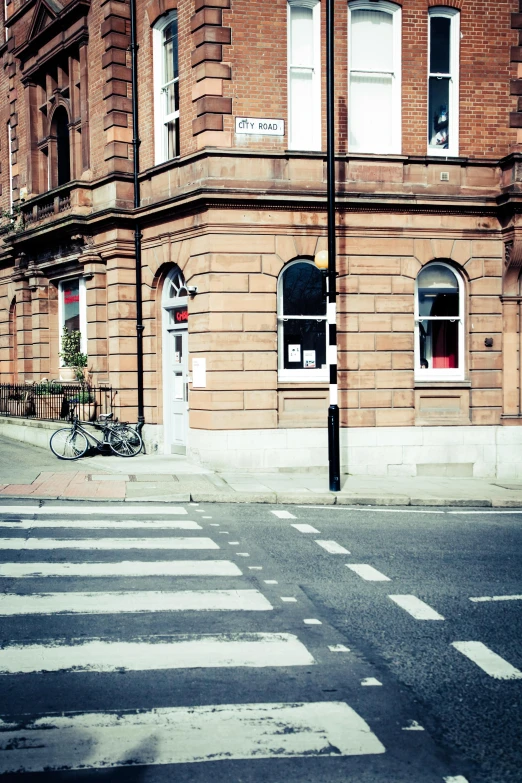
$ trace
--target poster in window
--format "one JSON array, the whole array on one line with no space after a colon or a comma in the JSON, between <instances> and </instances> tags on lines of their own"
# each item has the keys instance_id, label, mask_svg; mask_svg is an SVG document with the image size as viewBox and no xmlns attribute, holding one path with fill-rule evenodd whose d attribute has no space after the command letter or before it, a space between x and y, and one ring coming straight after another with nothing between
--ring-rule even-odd
<instances>
[{"instance_id":1,"label":"poster in window","mask_svg":"<svg viewBox=\"0 0 522 783\"><path fill-rule=\"evenodd\" d=\"M288 362L299 363L301 360L301 348L300 344L288 344Z\"/></svg>"},{"instance_id":2,"label":"poster in window","mask_svg":"<svg viewBox=\"0 0 522 783\"><path fill-rule=\"evenodd\" d=\"M304 368L315 369L316 367L316 350L304 350L303 353L303 364Z\"/></svg>"}]
</instances>

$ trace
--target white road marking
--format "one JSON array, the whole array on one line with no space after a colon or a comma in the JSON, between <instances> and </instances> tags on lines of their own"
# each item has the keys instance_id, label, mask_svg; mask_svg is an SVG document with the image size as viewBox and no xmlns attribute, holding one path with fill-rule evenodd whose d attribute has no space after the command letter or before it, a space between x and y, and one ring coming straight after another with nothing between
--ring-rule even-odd
<instances>
[{"instance_id":1,"label":"white road marking","mask_svg":"<svg viewBox=\"0 0 522 783\"><path fill-rule=\"evenodd\" d=\"M346 567L353 571L363 579L369 581L391 581L389 578L370 565L366 564L346 564Z\"/></svg>"},{"instance_id":2,"label":"white road marking","mask_svg":"<svg viewBox=\"0 0 522 783\"><path fill-rule=\"evenodd\" d=\"M203 516L202 519L210 519L213 517L211 516Z\"/></svg>"},{"instance_id":3,"label":"white road marking","mask_svg":"<svg viewBox=\"0 0 522 783\"><path fill-rule=\"evenodd\" d=\"M205 513L203 509L196 509L197 514L198 513L202 513L203 514Z\"/></svg>"},{"instance_id":4,"label":"white road marking","mask_svg":"<svg viewBox=\"0 0 522 783\"><path fill-rule=\"evenodd\" d=\"M424 727L414 720L410 720L407 726L403 727L402 730L407 731L425 731Z\"/></svg>"},{"instance_id":5,"label":"white road marking","mask_svg":"<svg viewBox=\"0 0 522 783\"><path fill-rule=\"evenodd\" d=\"M522 600L522 595L506 595L502 596L492 596L474 597L470 597L469 600L473 602L488 602L509 601Z\"/></svg>"},{"instance_id":6,"label":"white road marking","mask_svg":"<svg viewBox=\"0 0 522 783\"><path fill-rule=\"evenodd\" d=\"M431 514L462 513L460 512L450 512L431 510L421 510L405 508L381 508L373 506L363 507L365 506L334 506L330 505L326 506L319 506L305 505L303 506L297 506L297 508L306 509L344 511L350 511L380 513L396 513Z\"/></svg>"},{"instance_id":7,"label":"white road marking","mask_svg":"<svg viewBox=\"0 0 522 783\"><path fill-rule=\"evenodd\" d=\"M0 528L27 530L44 528L69 529L143 529L152 530L157 529L202 530L201 525L194 521L182 520L126 520L99 520L95 519L83 520L72 519L42 520L24 520L17 521L0 521Z\"/></svg>"},{"instance_id":8,"label":"white road marking","mask_svg":"<svg viewBox=\"0 0 522 783\"><path fill-rule=\"evenodd\" d=\"M219 534L224 535L230 535L229 532L230 531L218 531Z\"/></svg>"},{"instance_id":9,"label":"white road marking","mask_svg":"<svg viewBox=\"0 0 522 783\"><path fill-rule=\"evenodd\" d=\"M75 640L71 643L60 643L55 640L40 644L10 645L0 650L0 674L11 674L68 671L75 673L88 671L105 672L120 670L135 671L190 668L300 666L316 664L313 657L295 635L286 633L249 633L251 634L187 635L164 638L152 637L130 642L110 642L100 639Z\"/></svg>"},{"instance_id":10,"label":"white road marking","mask_svg":"<svg viewBox=\"0 0 522 783\"><path fill-rule=\"evenodd\" d=\"M88 563L0 563L0 578L77 577L95 578L100 577L132 577L159 576L241 576L242 572L236 564L230 561L212 560L158 561L153 562L141 561L104 562Z\"/></svg>"},{"instance_id":11,"label":"white road marking","mask_svg":"<svg viewBox=\"0 0 522 783\"><path fill-rule=\"evenodd\" d=\"M464 510L454 511L447 511L446 513L455 515L459 514L480 515L489 515L494 514L503 515L505 514L518 515L522 514L522 511L514 510L500 510L491 508L493 509L481 511L468 511Z\"/></svg>"},{"instance_id":12,"label":"white road marking","mask_svg":"<svg viewBox=\"0 0 522 783\"><path fill-rule=\"evenodd\" d=\"M274 608L259 591L253 589L241 590L160 591L76 592L66 592L44 593L28 595L4 594L0 595L0 616L11 616L33 614L99 614L188 611L263 611Z\"/></svg>"},{"instance_id":13,"label":"white road marking","mask_svg":"<svg viewBox=\"0 0 522 783\"><path fill-rule=\"evenodd\" d=\"M239 545L240 542L238 541L229 541L228 543L229 545L233 545L235 546Z\"/></svg>"},{"instance_id":14,"label":"white road marking","mask_svg":"<svg viewBox=\"0 0 522 783\"><path fill-rule=\"evenodd\" d=\"M286 510L271 510L271 513L275 515L277 517L281 519L294 519L297 517L290 512Z\"/></svg>"},{"instance_id":15,"label":"white road marking","mask_svg":"<svg viewBox=\"0 0 522 783\"><path fill-rule=\"evenodd\" d=\"M371 677L369 677L361 681L361 686L382 686L381 682L375 678Z\"/></svg>"},{"instance_id":16,"label":"white road marking","mask_svg":"<svg viewBox=\"0 0 522 783\"><path fill-rule=\"evenodd\" d=\"M218 523L209 523L211 527L212 526L220 526L220 524Z\"/></svg>"},{"instance_id":17,"label":"white road marking","mask_svg":"<svg viewBox=\"0 0 522 783\"><path fill-rule=\"evenodd\" d=\"M107 514L111 516L116 515L127 515L131 516L135 514L144 515L151 517L161 515L185 515L189 512L184 508L166 504L162 506L133 506L126 504L121 506L117 504L111 505L86 505L82 503L74 506L45 506L40 507L34 506L0 506L0 515L63 515L92 515Z\"/></svg>"},{"instance_id":18,"label":"white road marking","mask_svg":"<svg viewBox=\"0 0 522 783\"><path fill-rule=\"evenodd\" d=\"M19 551L36 550L72 549L115 550L135 549L150 550L154 549L167 550L183 550L187 549L202 550L213 550L221 548L209 538L185 537L172 537L168 538L152 537L144 537L142 538L116 538L82 539L67 538L63 539L51 539L37 538L23 539L19 538L9 539L0 539L0 550L15 550Z\"/></svg>"},{"instance_id":19,"label":"white road marking","mask_svg":"<svg viewBox=\"0 0 522 783\"><path fill-rule=\"evenodd\" d=\"M290 525L295 528L298 532L305 533L317 533L321 532L311 525L307 524L294 523L294 524Z\"/></svg>"},{"instance_id":20,"label":"white road marking","mask_svg":"<svg viewBox=\"0 0 522 783\"><path fill-rule=\"evenodd\" d=\"M522 672L503 659L502 657L492 651L485 645L481 642L473 641L455 642L451 643L456 649L471 660L493 678L503 680L522 679Z\"/></svg>"},{"instance_id":21,"label":"white road marking","mask_svg":"<svg viewBox=\"0 0 522 783\"><path fill-rule=\"evenodd\" d=\"M297 601L298 600L294 597L281 597L281 601L285 602L289 602L296 603Z\"/></svg>"},{"instance_id":22,"label":"white road marking","mask_svg":"<svg viewBox=\"0 0 522 783\"><path fill-rule=\"evenodd\" d=\"M311 625L322 625L322 622L317 619L311 618L307 619L305 619L303 620L304 624Z\"/></svg>"},{"instance_id":23,"label":"white road marking","mask_svg":"<svg viewBox=\"0 0 522 783\"><path fill-rule=\"evenodd\" d=\"M444 783L468 783L468 780L464 777L460 775L456 776L444 777Z\"/></svg>"},{"instance_id":24,"label":"white road marking","mask_svg":"<svg viewBox=\"0 0 522 783\"><path fill-rule=\"evenodd\" d=\"M336 542L332 540L315 540L315 543L324 549L329 553L334 554L351 554L348 550Z\"/></svg>"},{"instance_id":25,"label":"white road marking","mask_svg":"<svg viewBox=\"0 0 522 783\"><path fill-rule=\"evenodd\" d=\"M437 612L425 602L413 595L388 595L389 598L413 617L418 620L444 620L445 618Z\"/></svg>"},{"instance_id":26,"label":"white road marking","mask_svg":"<svg viewBox=\"0 0 522 783\"><path fill-rule=\"evenodd\" d=\"M364 720L344 702L313 702L309 703L258 703L165 708L136 712L63 713L54 715L43 715L32 720L24 718L21 724L9 723L0 733L0 750L7 751L0 754L0 773L105 768L127 765L156 765L244 759L369 755L385 753L385 748Z\"/></svg>"},{"instance_id":27,"label":"white road marking","mask_svg":"<svg viewBox=\"0 0 522 783\"><path fill-rule=\"evenodd\" d=\"M350 648L349 648L342 644L338 644L336 645L332 645L328 646L328 649L332 652L350 652Z\"/></svg>"},{"instance_id":28,"label":"white road marking","mask_svg":"<svg viewBox=\"0 0 522 783\"><path fill-rule=\"evenodd\" d=\"M263 570L263 567L257 566L249 566L248 569L251 570Z\"/></svg>"},{"instance_id":29,"label":"white road marking","mask_svg":"<svg viewBox=\"0 0 522 783\"><path fill-rule=\"evenodd\" d=\"M236 556L245 557L250 557L249 553L243 552L235 552Z\"/></svg>"},{"instance_id":30,"label":"white road marking","mask_svg":"<svg viewBox=\"0 0 522 783\"><path fill-rule=\"evenodd\" d=\"M276 580L264 580L265 584L269 584L271 585L278 584L278 581Z\"/></svg>"}]
</instances>

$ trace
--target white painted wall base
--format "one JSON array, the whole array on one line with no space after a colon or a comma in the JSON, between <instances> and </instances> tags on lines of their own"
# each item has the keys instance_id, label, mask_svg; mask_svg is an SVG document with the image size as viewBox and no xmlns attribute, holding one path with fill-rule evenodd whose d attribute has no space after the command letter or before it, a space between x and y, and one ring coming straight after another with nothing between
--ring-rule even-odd
<instances>
[{"instance_id":1,"label":"white painted wall base","mask_svg":"<svg viewBox=\"0 0 522 783\"><path fill-rule=\"evenodd\" d=\"M49 440L54 431L68 425L66 422L54 422L16 418L0 417L0 435L10 439L26 443L43 448L49 449Z\"/></svg>"},{"instance_id":2,"label":"white painted wall base","mask_svg":"<svg viewBox=\"0 0 522 783\"><path fill-rule=\"evenodd\" d=\"M345 428L341 430L341 472L356 475L408 476L429 475L510 479L522 479L522 427L482 426L436 427ZM193 461L218 470L267 471L278 469L306 470L328 468L327 432L325 428L291 429L220 431L190 430L187 456Z\"/></svg>"},{"instance_id":3,"label":"white painted wall base","mask_svg":"<svg viewBox=\"0 0 522 783\"><path fill-rule=\"evenodd\" d=\"M409 476L424 475L522 480L522 427L498 426L347 428L341 429L341 472L355 475ZM193 429L189 431L188 460L216 470L234 470L248 472L327 470L328 465L327 428L205 431ZM63 423L0 417L0 435L47 449L50 437ZM148 454L161 450L163 429L160 425L146 425L143 431Z\"/></svg>"}]
</instances>

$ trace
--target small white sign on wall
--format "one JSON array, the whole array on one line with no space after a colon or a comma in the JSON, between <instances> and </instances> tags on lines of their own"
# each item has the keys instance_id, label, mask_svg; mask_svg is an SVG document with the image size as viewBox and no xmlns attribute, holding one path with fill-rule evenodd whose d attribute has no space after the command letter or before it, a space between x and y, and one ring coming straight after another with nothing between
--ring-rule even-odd
<instances>
[{"instance_id":1,"label":"small white sign on wall","mask_svg":"<svg viewBox=\"0 0 522 783\"><path fill-rule=\"evenodd\" d=\"M284 136L284 120L280 119L250 118L252 117L235 117L235 130L236 134L267 135Z\"/></svg>"},{"instance_id":2,"label":"small white sign on wall","mask_svg":"<svg viewBox=\"0 0 522 783\"><path fill-rule=\"evenodd\" d=\"M192 388L206 388L206 358L193 358L192 361Z\"/></svg>"}]
</instances>

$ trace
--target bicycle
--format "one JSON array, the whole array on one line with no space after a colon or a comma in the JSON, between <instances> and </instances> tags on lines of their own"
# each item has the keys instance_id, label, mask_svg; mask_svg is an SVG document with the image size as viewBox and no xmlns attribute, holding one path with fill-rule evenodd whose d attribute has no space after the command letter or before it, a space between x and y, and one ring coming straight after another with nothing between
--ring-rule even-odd
<instances>
[{"instance_id":1,"label":"bicycle","mask_svg":"<svg viewBox=\"0 0 522 783\"><path fill-rule=\"evenodd\" d=\"M50 448L54 455L60 459L75 460L85 455L91 445L90 440L94 440L99 451L108 446L117 456L128 457L134 457L143 450L143 442L139 433L127 424L122 424L110 421L114 414L100 414L100 422L90 422L89 424L102 431L103 438L101 439L84 428L76 415L71 417L72 425L55 431L49 441Z\"/></svg>"}]
</instances>

